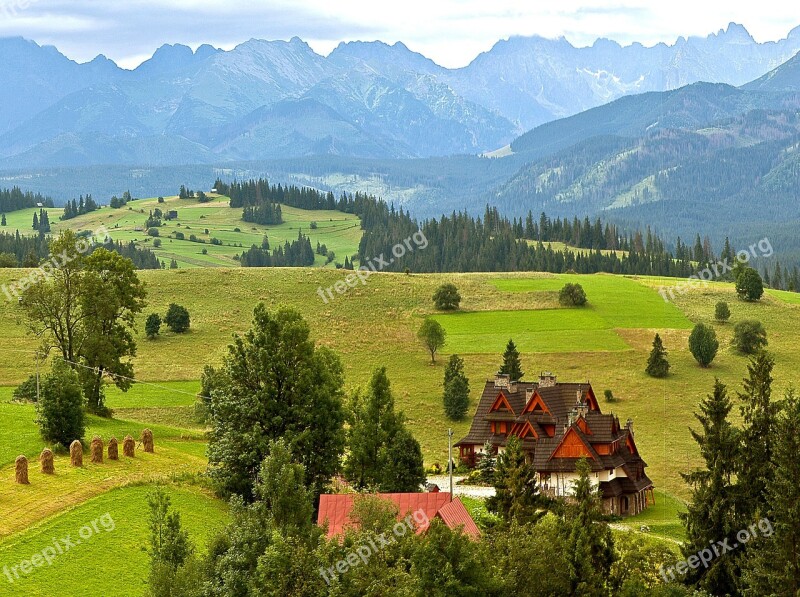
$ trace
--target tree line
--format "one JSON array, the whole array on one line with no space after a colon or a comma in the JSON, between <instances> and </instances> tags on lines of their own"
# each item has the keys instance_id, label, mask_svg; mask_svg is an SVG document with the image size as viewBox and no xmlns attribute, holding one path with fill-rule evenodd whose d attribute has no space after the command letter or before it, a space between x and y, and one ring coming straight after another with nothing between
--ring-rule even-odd
<instances>
[{"instance_id":1,"label":"tree line","mask_svg":"<svg viewBox=\"0 0 800 597\"><path fill-rule=\"evenodd\" d=\"M53 208L54 204L53 199L38 193L23 192L19 187L15 186L10 189L0 189L0 213L6 213L36 207L41 203L43 207Z\"/></svg>"},{"instance_id":2,"label":"tree line","mask_svg":"<svg viewBox=\"0 0 800 597\"><path fill-rule=\"evenodd\" d=\"M66 202L63 214L60 218L62 221L72 219L81 215L98 210L98 206L90 194L84 198L82 194L77 201L74 199Z\"/></svg>"}]
</instances>

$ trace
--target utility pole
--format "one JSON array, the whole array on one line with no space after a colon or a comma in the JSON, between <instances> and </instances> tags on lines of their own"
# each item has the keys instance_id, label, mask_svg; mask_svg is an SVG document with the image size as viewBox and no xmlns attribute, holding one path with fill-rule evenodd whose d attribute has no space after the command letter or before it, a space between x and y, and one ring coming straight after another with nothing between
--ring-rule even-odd
<instances>
[{"instance_id":1,"label":"utility pole","mask_svg":"<svg viewBox=\"0 0 800 597\"><path fill-rule=\"evenodd\" d=\"M452 428L448 428L448 463L449 479L450 501L452 501L453 497L453 473L452 446L452 442L453 432Z\"/></svg>"},{"instance_id":2,"label":"utility pole","mask_svg":"<svg viewBox=\"0 0 800 597\"><path fill-rule=\"evenodd\" d=\"M35 353L36 357L36 385L37 405L40 404L40 385L39 362L39 352L38 349Z\"/></svg>"}]
</instances>

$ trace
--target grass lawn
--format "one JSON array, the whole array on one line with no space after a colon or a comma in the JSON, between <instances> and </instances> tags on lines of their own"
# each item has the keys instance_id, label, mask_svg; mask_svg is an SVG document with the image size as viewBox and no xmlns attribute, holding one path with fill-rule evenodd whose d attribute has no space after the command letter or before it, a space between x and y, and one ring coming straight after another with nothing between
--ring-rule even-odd
<instances>
[{"instance_id":1,"label":"grass lawn","mask_svg":"<svg viewBox=\"0 0 800 597\"><path fill-rule=\"evenodd\" d=\"M41 523L0 541L0 572L7 566L14 582L10 582L5 574L0 573L0 595L51 596L77 597L88 595L107 595L138 596L143 593L149 568L149 557L144 550L149 544L147 493L152 490L152 485L138 485L114 489L52 516ZM198 487L166 485L173 507L180 512L183 528L187 530L193 543L201 554L205 551L208 541L228 520L226 505ZM54 557L51 565L34 568L29 575L15 578L9 569L52 545L53 541L70 538L76 544L65 553ZM87 524L92 533L82 530ZM94 520L97 527L97 532L91 527Z\"/></svg>"},{"instance_id":2,"label":"grass lawn","mask_svg":"<svg viewBox=\"0 0 800 597\"><path fill-rule=\"evenodd\" d=\"M638 532L642 526L647 526L650 530L647 535L674 542L685 542L685 529L678 517L678 513L686 511L685 503L657 489L655 493L656 504L650 506L643 512L638 515L624 519L620 524L628 527Z\"/></svg>"}]
</instances>

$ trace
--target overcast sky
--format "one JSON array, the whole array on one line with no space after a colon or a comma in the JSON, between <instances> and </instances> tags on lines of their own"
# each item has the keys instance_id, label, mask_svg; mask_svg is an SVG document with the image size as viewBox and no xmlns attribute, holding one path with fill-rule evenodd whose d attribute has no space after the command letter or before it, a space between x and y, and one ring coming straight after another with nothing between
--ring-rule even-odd
<instances>
[{"instance_id":1,"label":"overcast sky","mask_svg":"<svg viewBox=\"0 0 800 597\"><path fill-rule=\"evenodd\" d=\"M204 42L227 49L250 38L288 39L296 35L307 41L318 52L325 55L341 41L379 39L388 43L400 41L447 67L464 66L500 39L515 35L564 36L575 45L590 45L597 37L607 37L625 44L637 41L649 45L662 41L672 44L678 36L705 35L726 27L730 20L744 25L757 41L779 40L800 23L800 3L784 0L705 2L701 0L674 0L654 2L635 0L292 0L0 0L0 36L20 35L43 44L54 45L71 58L83 63L101 53L127 68L135 67L163 43L183 43L194 48Z\"/></svg>"}]
</instances>

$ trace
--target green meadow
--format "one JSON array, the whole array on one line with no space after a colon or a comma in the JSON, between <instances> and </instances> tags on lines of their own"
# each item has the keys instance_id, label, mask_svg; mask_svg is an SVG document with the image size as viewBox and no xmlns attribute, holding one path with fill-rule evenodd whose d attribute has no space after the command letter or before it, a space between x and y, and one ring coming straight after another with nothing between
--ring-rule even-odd
<instances>
[{"instance_id":1,"label":"green meadow","mask_svg":"<svg viewBox=\"0 0 800 597\"><path fill-rule=\"evenodd\" d=\"M717 283L695 288L667 304L658 293L659 286L680 281L607 275L493 274L377 274L325 304L316 292L343 279L347 272L329 269L192 268L138 273L148 288L148 305L138 322L137 378L142 381L125 394L109 387L106 398L116 414L112 420L90 417L87 436L137 436L146 425L155 432L156 453L72 470L64 454L56 456L57 476L48 479L38 472L36 458L43 445L37 433L35 406L10 402L12 388L35 370L34 351L38 343L26 331L15 303L0 302L0 427L0 553L34 531L98 499L157 481L174 480L179 490L195 491L181 481L205 470L204 429L194 419L194 399L204 364L219 365L234 334L248 330L254 306L260 301L273 309L283 304L299 310L308 321L316 341L335 350L344 361L347 392L366 385L374 368L386 365L396 399L420 443L427 464L446 462L448 427L460 438L467 432L471 420L447 421L441 400L444 365L449 354L462 353L471 386L471 413L486 382L499 368L503 346L511 336L521 349L525 378L533 379L546 369L566 381L592 381L603 410L634 421L635 439L657 489L657 507L623 523L636 531L645 524L653 536L675 541L683 536L677 514L689 493L679 474L697 466L700 457L689 432L698 403L711 389L716 376L728 385L735 402L748 361L729 346L734 322L743 319L760 319L768 329L770 348L776 359L774 395L797 383L800 364L795 340L800 331L800 307L788 294L768 292L759 303L743 303L736 298L732 284ZM163 313L171 301L187 306L193 319L189 333L177 335L166 332L152 342L142 337L143 321L149 312ZM710 370L699 368L689 353L686 343L692 324L702 321L714 325L722 346ZM448 341L434 363L415 336L422 320L433 315L448 329ZM673 369L666 380L650 379L643 370L655 332L663 337ZM436 313L431 298L437 286L453 281L463 298L459 313ZM558 303L558 290L567 282L580 282L590 299L586 308L562 308ZM20 453L32 459L31 486L13 484L13 459ZM714 304L721 299L730 302L732 322L720 325L713 321ZM127 560L143 562L136 546L118 544L121 570ZM33 594L48 594L47 574L31 580ZM22 270L0 270L0 285L25 274ZM604 389L611 389L618 401L608 404L602 399ZM108 593L119 586L113 577L108 582Z\"/></svg>"},{"instance_id":2,"label":"green meadow","mask_svg":"<svg viewBox=\"0 0 800 597\"><path fill-rule=\"evenodd\" d=\"M336 261L342 262L356 253L362 232L357 216L336 211L309 211L281 205L284 223L267 226L241 221L242 210L229 208L229 198L210 194L211 201L202 204L195 199L180 199L176 196L163 197L164 203L159 203L157 198L137 199L118 209L107 207L63 222L58 219L63 212L62 208L48 208L52 232L56 234L63 229L93 232L104 226L115 241L134 242L140 247L149 248L168 265L174 258L180 268L205 267L237 267L234 256L247 250L254 244L260 246L266 234L272 248L297 239L299 231L309 237L314 248L318 241L336 254ZM178 211L178 218L170 221L163 220L159 231L160 247L155 247L154 239L142 228L151 211L158 208L165 213L170 210ZM34 234L32 227L33 214L39 209L29 209L10 213L7 217L7 230L19 229L21 234ZM326 265L325 256L317 255L315 266L322 267ZM184 233L185 240L175 238L176 232ZM202 243L188 240L194 234ZM223 244L211 244L211 239L216 239ZM332 269L335 263L326 264Z\"/></svg>"}]
</instances>

